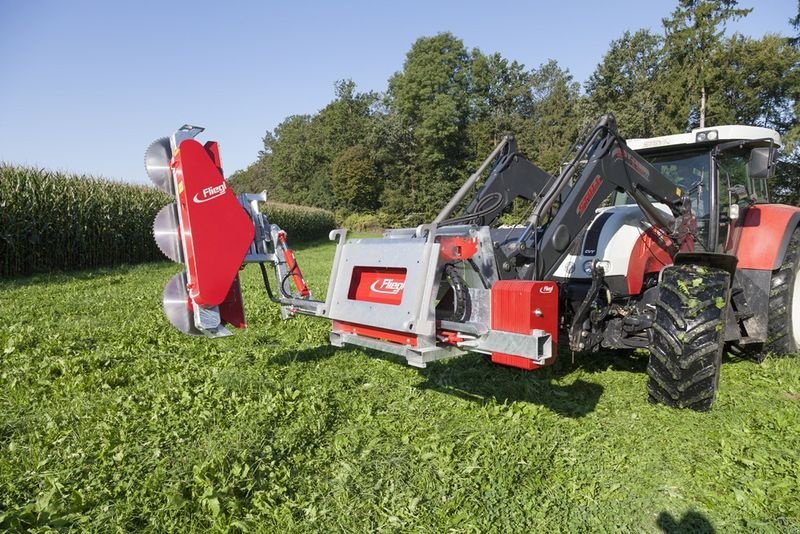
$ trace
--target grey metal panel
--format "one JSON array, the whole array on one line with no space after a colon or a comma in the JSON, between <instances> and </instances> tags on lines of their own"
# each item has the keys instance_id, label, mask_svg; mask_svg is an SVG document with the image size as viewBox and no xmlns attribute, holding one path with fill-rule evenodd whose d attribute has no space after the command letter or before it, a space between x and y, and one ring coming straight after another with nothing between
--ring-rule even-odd
<instances>
[{"instance_id":1,"label":"grey metal panel","mask_svg":"<svg viewBox=\"0 0 800 534\"><path fill-rule=\"evenodd\" d=\"M460 356L467 352L453 346L438 346L419 348L382 341L357 335L337 332L330 332L330 338L331 344L338 347L353 345L399 355L405 357L409 365L419 368L425 368L428 363L438 360Z\"/></svg>"},{"instance_id":2,"label":"grey metal panel","mask_svg":"<svg viewBox=\"0 0 800 534\"><path fill-rule=\"evenodd\" d=\"M494 330L490 330L487 335L475 340L471 340L460 343L460 347L483 352L498 352L528 358L541 365L548 359L552 357L552 339L550 334L542 330L533 330L530 335Z\"/></svg>"},{"instance_id":3,"label":"grey metal panel","mask_svg":"<svg viewBox=\"0 0 800 534\"><path fill-rule=\"evenodd\" d=\"M388 239L356 239L342 245L335 278L335 282L329 304L329 317L333 319L393 330L403 330L420 334L433 334L430 322L422 317L423 324L417 325L423 306L423 301L432 277L435 272L439 249L439 245L419 238L398 238ZM406 280L400 305L392 305L352 300L348 296L354 266L389 268L406 268Z\"/></svg>"}]
</instances>

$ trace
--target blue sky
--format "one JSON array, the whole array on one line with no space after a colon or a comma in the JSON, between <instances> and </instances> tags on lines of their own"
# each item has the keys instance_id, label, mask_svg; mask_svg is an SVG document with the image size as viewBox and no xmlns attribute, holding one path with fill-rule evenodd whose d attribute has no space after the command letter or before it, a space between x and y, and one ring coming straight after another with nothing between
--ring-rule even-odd
<instances>
[{"instance_id":1,"label":"blue sky","mask_svg":"<svg viewBox=\"0 0 800 534\"><path fill-rule=\"evenodd\" d=\"M148 143L187 122L206 127L204 138L220 141L223 166L228 175L256 160L263 135L289 115L315 112L332 100L334 81L351 77L360 90L383 90L391 74L401 69L405 55L416 38L450 30L468 46L520 61L531 69L552 58L584 83L612 41L625 31L646 27L660 32L660 20L672 12L677 0L539 2L417 1L256 2L112 1L0 0L0 161L99 175L130 182L147 183L141 162ZM730 28L757 38L766 33L792 34L787 20L797 12L797 0L740 0L740 6L755 8L749 16Z\"/></svg>"}]
</instances>

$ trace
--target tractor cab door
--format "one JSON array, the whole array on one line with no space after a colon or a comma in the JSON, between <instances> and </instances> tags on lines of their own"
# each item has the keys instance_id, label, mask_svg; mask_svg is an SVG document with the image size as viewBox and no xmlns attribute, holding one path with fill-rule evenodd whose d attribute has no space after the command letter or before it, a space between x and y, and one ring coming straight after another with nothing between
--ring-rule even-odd
<instances>
[{"instance_id":1,"label":"tractor cab door","mask_svg":"<svg viewBox=\"0 0 800 534\"><path fill-rule=\"evenodd\" d=\"M734 231L737 225L737 221L743 221L748 207L755 203L768 203L768 191L766 178L755 177L749 172L750 148L739 148L723 151L715 158L717 182L717 203L719 207L718 228L716 239L716 252L735 254L738 246L738 233Z\"/></svg>"}]
</instances>

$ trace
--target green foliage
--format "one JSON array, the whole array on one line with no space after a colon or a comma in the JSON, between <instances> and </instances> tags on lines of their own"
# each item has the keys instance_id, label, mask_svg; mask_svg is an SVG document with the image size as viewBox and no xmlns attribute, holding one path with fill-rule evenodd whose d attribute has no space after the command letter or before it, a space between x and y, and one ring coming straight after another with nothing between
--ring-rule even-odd
<instances>
[{"instance_id":1,"label":"green foliage","mask_svg":"<svg viewBox=\"0 0 800 534\"><path fill-rule=\"evenodd\" d=\"M772 128L784 133L788 132L797 121L792 108L800 95L800 52L789 45L785 39L776 35L767 35L760 39L754 39L735 34L731 39L726 40L714 59L714 63L726 65L718 74L718 90L712 95L709 116L714 124L736 123L757 125Z\"/></svg>"},{"instance_id":2,"label":"green foliage","mask_svg":"<svg viewBox=\"0 0 800 534\"><path fill-rule=\"evenodd\" d=\"M792 154L777 163L775 176L771 181L770 186L771 201L789 205L800 206L800 151L796 151Z\"/></svg>"},{"instance_id":3,"label":"green foliage","mask_svg":"<svg viewBox=\"0 0 800 534\"><path fill-rule=\"evenodd\" d=\"M738 0L679 0L678 5L670 17L662 20L666 32L665 47L666 60L671 85L667 87L666 99L667 113L672 114L674 128L680 130L687 126L678 122L689 114L689 126L704 126L710 97L718 87L713 87L713 81L717 78L722 67L712 60L722 46L724 29L727 22L746 16L752 9L737 8Z\"/></svg>"},{"instance_id":4,"label":"green foliage","mask_svg":"<svg viewBox=\"0 0 800 534\"><path fill-rule=\"evenodd\" d=\"M533 152L531 157L541 168L553 174L557 174L567 151L577 137L585 119L581 113L579 91L581 86L574 81L569 71L560 68L556 62L551 60L532 73L532 89L535 100L535 114L531 120Z\"/></svg>"},{"instance_id":5,"label":"green foliage","mask_svg":"<svg viewBox=\"0 0 800 534\"><path fill-rule=\"evenodd\" d=\"M519 144L532 148L525 136L528 132L525 123L533 117L535 101L532 89L532 73L526 70L524 65L515 61L510 62L498 53L486 55L477 49L473 49L471 55L472 84L471 95L472 114L469 127L470 144L475 147L475 159L470 167L476 168L506 133L513 133L517 136Z\"/></svg>"},{"instance_id":6,"label":"green foliage","mask_svg":"<svg viewBox=\"0 0 800 534\"><path fill-rule=\"evenodd\" d=\"M270 223L280 226L287 234L290 243L298 243L326 239L330 231L336 227L333 213L323 209L272 202L267 202L261 207L262 212L267 214Z\"/></svg>"},{"instance_id":7,"label":"green foliage","mask_svg":"<svg viewBox=\"0 0 800 534\"><path fill-rule=\"evenodd\" d=\"M795 30L796 34L788 39L789 45L796 47L800 47L800 0L798 0L797 14L789 19L789 22Z\"/></svg>"},{"instance_id":8,"label":"green foliage","mask_svg":"<svg viewBox=\"0 0 800 534\"><path fill-rule=\"evenodd\" d=\"M269 198L278 201L331 209L334 205L333 198L330 192L330 182L325 170L325 155L311 115L291 116L280 124L273 133L268 133L264 139L266 160L263 164L269 169L266 176L273 179L263 187L268 191Z\"/></svg>"},{"instance_id":9,"label":"green foliage","mask_svg":"<svg viewBox=\"0 0 800 534\"><path fill-rule=\"evenodd\" d=\"M391 225L413 226L430 221L505 134L514 134L520 151L549 173L559 172L566 152L587 124L612 111L623 137L649 137L686 131L704 120L709 126L730 123L760 125L776 129L784 138L789 155L800 136L800 47L791 39L770 34L758 39L725 34L726 24L750 13L734 0L679 0L671 14L663 20L664 38L649 29L627 32L613 42L582 90L569 71L552 60L533 69L497 53L487 54L476 48L471 49L450 32L418 38L409 49L401 70L390 77L385 94L359 93L351 80L337 82L334 100L316 114L289 117L264 137L264 149L257 162L231 179L235 191L267 189L270 199L346 212L379 210ZM518 203L505 219L517 221L526 207Z\"/></svg>"},{"instance_id":10,"label":"green foliage","mask_svg":"<svg viewBox=\"0 0 800 534\"><path fill-rule=\"evenodd\" d=\"M576 356L563 352L554 366L527 373L491 365L478 354L436 363L421 371L404 364L402 358L359 349L328 347L328 321L303 317L286 322L265 295L259 271L251 265L241 273L249 327L230 338L213 340L181 336L164 319L160 302L163 286L179 266L167 263L62 275L43 275L0 284L0 531L224 532L508 532L593 531L659 532L661 527L698 525L721 532L792 532L800 529L800 432L796 421L800 396L800 358L768 359L760 365L735 360L722 365L720 394L713 412L702 414L650 405L646 400L645 356L604 353ZM324 295L334 246L327 244L298 250L298 259L315 295Z\"/></svg>"},{"instance_id":11,"label":"green foliage","mask_svg":"<svg viewBox=\"0 0 800 534\"><path fill-rule=\"evenodd\" d=\"M467 158L469 154L466 128L469 121L470 105L470 70L469 55L462 41L449 33L442 33L432 37L424 37L417 40L407 54L403 69L389 79L388 98L394 113L391 118L399 123L400 127L409 131L410 142L407 146L410 152L411 169L391 182L391 190L383 202L391 212L408 213L409 208L421 215L420 221L431 218L455 191L465 176Z\"/></svg>"},{"instance_id":12,"label":"green foliage","mask_svg":"<svg viewBox=\"0 0 800 534\"><path fill-rule=\"evenodd\" d=\"M231 177L232 187L238 192L267 190L270 200L330 209L341 207L332 193L332 164L348 148L358 143L367 136L371 111L377 97L372 93L356 93L354 82L347 80L336 82L336 99L315 115L300 115L288 117L263 139L264 148L255 164Z\"/></svg>"},{"instance_id":13,"label":"green foliage","mask_svg":"<svg viewBox=\"0 0 800 534\"><path fill-rule=\"evenodd\" d=\"M354 211L363 211L377 209L381 184L370 159L368 149L363 145L357 144L344 150L333 163L331 171L332 188L338 207Z\"/></svg>"},{"instance_id":14,"label":"green foliage","mask_svg":"<svg viewBox=\"0 0 800 534\"><path fill-rule=\"evenodd\" d=\"M261 157L244 170L240 170L228 177L228 183L236 194L260 192L271 187L280 187L271 175L267 157Z\"/></svg>"},{"instance_id":15,"label":"green foliage","mask_svg":"<svg viewBox=\"0 0 800 534\"><path fill-rule=\"evenodd\" d=\"M381 232L388 224L384 217L376 213L352 213L343 218L341 226L349 230L360 232L370 232L374 233Z\"/></svg>"},{"instance_id":16,"label":"green foliage","mask_svg":"<svg viewBox=\"0 0 800 534\"><path fill-rule=\"evenodd\" d=\"M0 277L56 270L70 270L158 260L163 257L155 244L152 234L152 222L158 212L171 198L152 187L136 186L83 176L76 176L30 168L0 165Z\"/></svg>"},{"instance_id":17,"label":"green foliage","mask_svg":"<svg viewBox=\"0 0 800 534\"><path fill-rule=\"evenodd\" d=\"M660 73L663 68L663 40L648 30L640 30L634 33L626 32L621 39L612 41L608 51L586 84L591 114L597 116L610 112L615 115L622 135L626 137L650 137L665 133L657 130L656 122L663 109L663 102L659 95L661 79Z\"/></svg>"}]
</instances>

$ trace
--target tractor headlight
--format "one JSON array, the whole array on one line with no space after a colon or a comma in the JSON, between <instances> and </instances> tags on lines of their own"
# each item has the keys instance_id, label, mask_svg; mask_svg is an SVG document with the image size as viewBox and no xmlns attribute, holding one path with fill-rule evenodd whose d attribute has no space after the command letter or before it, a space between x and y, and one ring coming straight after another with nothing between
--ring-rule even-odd
<instances>
[{"instance_id":1,"label":"tractor headlight","mask_svg":"<svg viewBox=\"0 0 800 534\"><path fill-rule=\"evenodd\" d=\"M719 135L717 130L707 130L709 131L699 132L696 136L696 142L713 141L717 140Z\"/></svg>"},{"instance_id":2,"label":"tractor headlight","mask_svg":"<svg viewBox=\"0 0 800 534\"><path fill-rule=\"evenodd\" d=\"M611 262L607 260L597 260L597 265L604 273L608 273L611 268ZM594 260L586 260L583 265L583 269L585 273L591 275L592 271L592 264Z\"/></svg>"}]
</instances>

